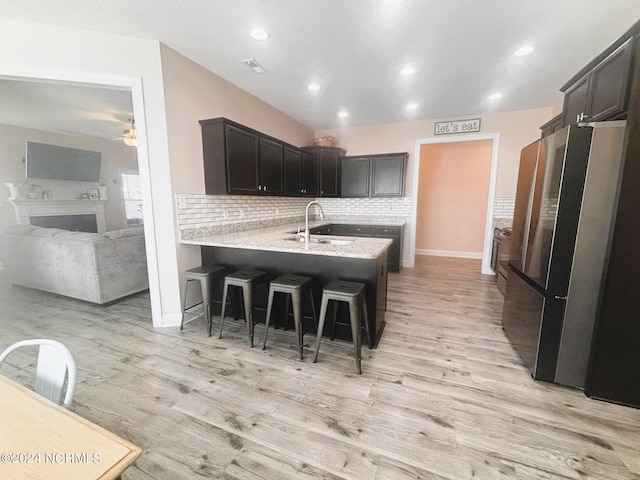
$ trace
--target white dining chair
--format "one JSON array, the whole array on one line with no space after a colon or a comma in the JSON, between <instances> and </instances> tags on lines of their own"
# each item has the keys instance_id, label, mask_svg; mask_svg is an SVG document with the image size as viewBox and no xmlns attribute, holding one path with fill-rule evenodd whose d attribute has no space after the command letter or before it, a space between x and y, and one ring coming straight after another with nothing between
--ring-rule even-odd
<instances>
[{"instance_id":1,"label":"white dining chair","mask_svg":"<svg viewBox=\"0 0 640 480\"><path fill-rule=\"evenodd\" d=\"M31 339L17 342L8 347L0 356L0 366L11 352L22 347L39 346L39 351L35 384L35 392L59 405L61 404L67 409L71 408L76 382L76 367L74 359L68 349L60 342L49 339ZM65 380L67 379L65 396L62 402L62 396Z\"/></svg>"}]
</instances>

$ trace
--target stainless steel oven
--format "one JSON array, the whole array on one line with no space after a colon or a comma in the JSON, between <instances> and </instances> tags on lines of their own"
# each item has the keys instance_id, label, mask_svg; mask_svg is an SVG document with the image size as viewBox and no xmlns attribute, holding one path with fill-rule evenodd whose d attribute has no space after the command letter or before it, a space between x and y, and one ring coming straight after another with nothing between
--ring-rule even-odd
<instances>
[{"instance_id":1,"label":"stainless steel oven","mask_svg":"<svg viewBox=\"0 0 640 480\"><path fill-rule=\"evenodd\" d=\"M509 272L508 264L509 258L511 239L511 228L496 228L494 231L494 247L492 251L492 267L496 273L497 286L504 295L506 287L506 283Z\"/></svg>"}]
</instances>

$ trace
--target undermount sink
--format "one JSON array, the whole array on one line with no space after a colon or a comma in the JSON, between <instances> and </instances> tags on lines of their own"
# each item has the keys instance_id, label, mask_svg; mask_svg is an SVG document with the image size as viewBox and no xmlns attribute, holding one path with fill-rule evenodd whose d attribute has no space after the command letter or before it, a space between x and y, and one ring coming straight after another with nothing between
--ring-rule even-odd
<instances>
[{"instance_id":1,"label":"undermount sink","mask_svg":"<svg viewBox=\"0 0 640 480\"><path fill-rule=\"evenodd\" d=\"M347 238L340 239L332 238L326 238L315 236L310 237L310 243L326 244L333 245L348 245L352 243L355 239ZM292 241L296 241L304 244L304 237L300 237L296 235L297 236L286 237L285 240Z\"/></svg>"},{"instance_id":2,"label":"undermount sink","mask_svg":"<svg viewBox=\"0 0 640 480\"><path fill-rule=\"evenodd\" d=\"M325 240L320 240L319 243L327 243L333 245L347 245L353 242L353 240L333 239L327 239Z\"/></svg>"}]
</instances>

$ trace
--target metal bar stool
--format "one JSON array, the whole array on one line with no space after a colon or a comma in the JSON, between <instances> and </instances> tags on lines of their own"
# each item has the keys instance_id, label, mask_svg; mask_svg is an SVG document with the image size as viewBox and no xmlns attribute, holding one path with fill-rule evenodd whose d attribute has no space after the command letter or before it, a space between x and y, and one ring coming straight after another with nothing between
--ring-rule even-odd
<instances>
[{"instance_id":1,"label":"metal bar stool","mask_svg":"<svg viewBox=\"0 0 640 480\"><path fill-rule=\"evenodd\" d=\"M266 272L251 270L240 270L227 275L224 278L221 319L220 325L219 338L222 338L222 333L223 329L227 295L230 287L233 286L240 287L242 290L246 323L247 323L249 342L250 347L253 347L254 332L253 311L253 298L254 286L259 283L265 283L267 279Z\"/></svg>"},{"instance_id":2,"label":"metal bar stool","mask_svg":"<svg viewBox=\"0 0 640 480\"><path fill-rule=\"evenodd\" d=\"M293 313L295 330L298 343L299 354L299 358L303 360L303 337L304 333L303 324L302 299L302 293L305 289L309 292L310 302L312 310L312 317L317 328L317 320L312 288L312 278L310 277L295 275L283 275L270 282L266 318L265 331L262 349L264 350L266 347L274 295L276 293L290 294ZM285 319L285 328L288 320L289 312L289 297L286 298Z\"/></svg>"},{"instance_id":3,"label":"metal bar stool","mask_svg":"<svg viewBox=\"0 0 640 480\"><path fill-rule=\"evenodd\" d=\"M364 314L364 325L370 349L372 345L369 330L369 324L368 311L366 299L366 287L363 283L338 280L330 283L323 288L319 323L317 333L316 347L313 360L315 364L318 354L329 301L334 300L332 331L335 326L337 305L335 302L341 301L348 302L349 307L350 319L357 373L361 375L361 315Z\"/></svg>"},{"instance_id":4,"label":"metal bar stool","mask_svg":"<svg viewBox=\"0 0 640 480\"><path fill-rule=\"evenodd\" d=\"M212 308L213 298L212 293L214 280L222 277L226 271L225 267L217 266L208 267L200 266L185 271L185 282L181 323L180 330L188 323L200 317L200 315L195 316L185 323L185 317L186 305L189 281L198 281L200 285L203 303L204 315L206 319L208 330L208 336L211 336L212 324Z\"/></svg>"}]
</instances>

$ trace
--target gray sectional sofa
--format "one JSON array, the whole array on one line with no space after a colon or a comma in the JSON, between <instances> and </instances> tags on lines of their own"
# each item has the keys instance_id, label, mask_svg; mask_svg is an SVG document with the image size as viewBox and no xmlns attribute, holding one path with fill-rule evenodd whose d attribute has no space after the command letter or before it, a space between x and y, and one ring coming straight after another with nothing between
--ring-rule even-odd
<instances>
[{"instance_id":1,"label":"gray sectional sofa","mask_svg":"<svg viewBox=\"0 0 640 480\"><path fill-rule=\"evenodd\" d=\"M11 283L100 304L110 303L128 295L149 289L143 228L139 227L110 231L103 234L70 231L53 228L43 228L30 225L11 225L2 236L0 256L6 269L7 278Z\"/></svg>"}]
</instances>

